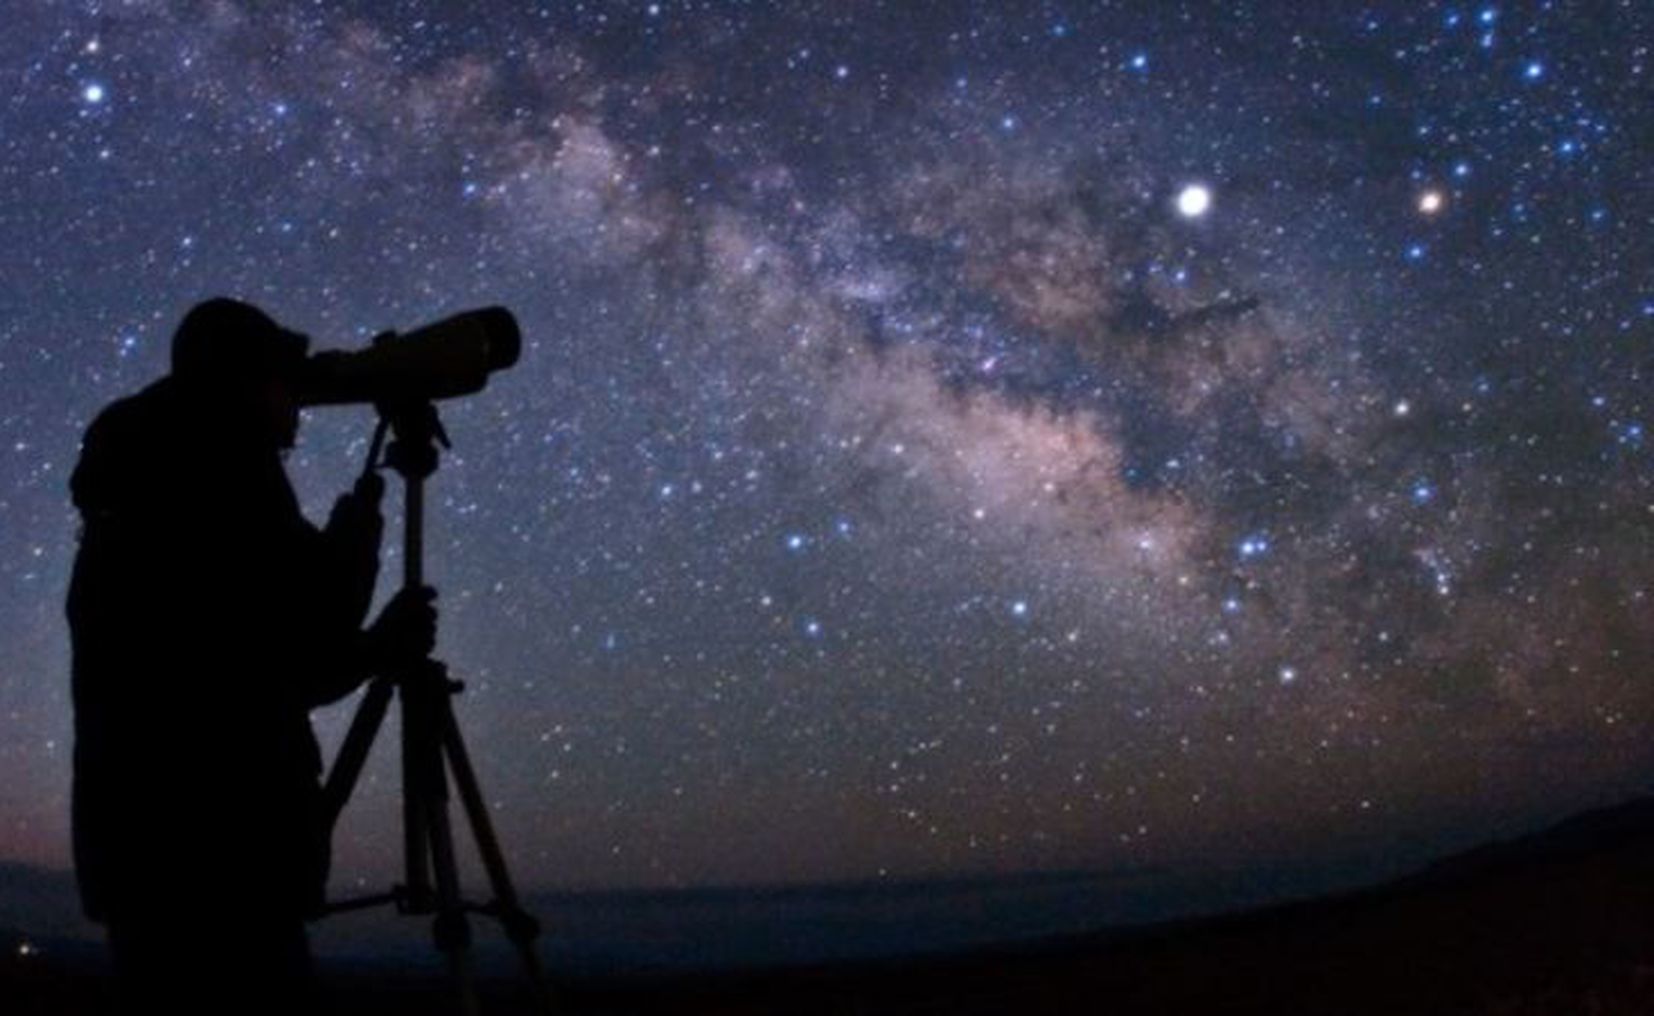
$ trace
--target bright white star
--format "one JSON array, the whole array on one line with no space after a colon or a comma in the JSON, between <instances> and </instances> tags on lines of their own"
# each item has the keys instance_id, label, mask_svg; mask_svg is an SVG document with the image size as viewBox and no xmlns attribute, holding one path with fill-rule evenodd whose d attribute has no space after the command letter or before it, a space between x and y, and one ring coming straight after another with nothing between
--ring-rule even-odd
<instances>
[{"instance_id":1,"label":"bright white star","mask_svg":"<svg viewBox=\"0 0 1654 1016\"><path fill-rule=\"evenodd\" d=\"M1205 214L1211 208L1212 194L1209 188L1201 184L1189 184L1182 189L1176 199L1178 211L1186 218L1196 218Z\"/></svg>"}]
</instances>

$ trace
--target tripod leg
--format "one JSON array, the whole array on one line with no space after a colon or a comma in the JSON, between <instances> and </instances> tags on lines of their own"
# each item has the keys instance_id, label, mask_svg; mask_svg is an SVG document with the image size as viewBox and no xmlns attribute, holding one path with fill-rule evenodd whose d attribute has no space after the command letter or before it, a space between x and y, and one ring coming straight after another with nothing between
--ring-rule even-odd
<instances>
[{"instance_id":1,"label":"tripod leg","mask_svg":"<svg viewBox=\"0 0 1654 1016\"><path fill-rule=\"evenodd\" d=\"M495 912L518 952L540 1009L549 1013L553 1007L553 999L535 944L540 931L538 922L521 907L481 793L479 785L450 703L445 703L440 712L442 742L494 894Z\"/></svg>"},{"instance_id":2,"label":"tripod leg","mask_svg":"<svg viewBox=\"0 0 1654 1016\"><path fill-rule=\"evenodd\" d=\"M446 777L442 767L441 743L434 737L427 742L429 755L421 762L431 768L425 774L425 788L430 796L425 809L437 895L437 913L433 930L436 946L448 958L450 970L457 988L462 1013L466 1016L477 1016L477 999L469 962L470 930L459 883L448 811L448 798ZM440 722L440 716L447 713L445 701L435 705L430 720Z\"/></svg>"},{"instance_id":3,"label":"tripod leg","mask_svg":"<svg viewBox=\"0 0 1654 1016\"><path fill-rule=\"evenodd\" d=\"M370 685L353 719L345 740L328 775L323 791L324 814L328 830L332 830L351 795L388 708L395 684L386 678L377 678Z\"/></svg>"},{"instance_id":4,"label":"tripod leg","mask_svg":"<svg viewBox=\"0 0 1654 1016\"><path fill-rule=\"evenodd\" d=\"M429 913L431 902L426 809L431 788L425 782L431 767L422 766L423 749L431 750L440 731L434 726L439 689L447 676L441 663L428 659L409 664L400 677L403 708L402 751L406 893L411 913ZM401 432L389 450L391 462L404 475L403 590L415 590L423 585L424 488L426 478L435 467L435 444L428 438L422 442L404 441ZM422 426L434 420L434 410L426 409L430 417L418 416ZM442 770L438 756L434 767L438 776Z\"/></svg>"},{"instance_id":5,"label":"tripod leg","mask_svg":"<svg viewBox=\"0 0 1654 1016\"><path fill-rule=\"evenodd\" d=\"M428 913L432 910L430 881L428 796L429 766L424 761L421 747L431 744L429 692L415 687L416 679L405 677L401 685L402 711L402 736L401 755L403 788L405 908L410 913Z\"/></svg>"}]
</instances>

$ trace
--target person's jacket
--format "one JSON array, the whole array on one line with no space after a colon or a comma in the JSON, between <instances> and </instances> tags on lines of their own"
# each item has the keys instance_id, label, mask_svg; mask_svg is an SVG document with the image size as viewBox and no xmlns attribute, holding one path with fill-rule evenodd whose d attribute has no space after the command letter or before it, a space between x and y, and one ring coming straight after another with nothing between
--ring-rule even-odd
<instances>
[{"instance_id":1,"label":"person's jacket","mask_svg":"<svg viewBox=\"0 0 1654 1016\"><path fill-rule=\"evenodd\" d=\"M260 440L247 406L192 392L171 378L109 406L89 427L70 487L83 524L68 597L75 732L72 815L75 862L84 910L94 920L176 906L179 901L312 914L320 906L329 850L319 802L320 754L307 717L311 708L342 696L365 676L361 626L373 592L380 526L376 507L342 497L324 532L304 520L274 444Z\"/></svg>"}]
</instances>

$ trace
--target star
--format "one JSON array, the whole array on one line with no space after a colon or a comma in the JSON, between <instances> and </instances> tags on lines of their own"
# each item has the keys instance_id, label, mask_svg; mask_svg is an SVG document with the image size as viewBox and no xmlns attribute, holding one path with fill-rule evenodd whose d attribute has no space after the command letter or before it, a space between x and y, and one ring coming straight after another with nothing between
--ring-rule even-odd
<instances>
[{"instance_id":1,"label":"star","mask_svg":"<svg viewBox=\"0 0 1654 1016\"><path fill-rule=\"evenodd\" d=\"M1176 198L1176 206L1182 216L1192 219L1202 217L1209 211L1212 204L1212 194L1209 188L1202 184L1192 183L1184 186L1179 192Z\"/></svg>"}]
</instances>

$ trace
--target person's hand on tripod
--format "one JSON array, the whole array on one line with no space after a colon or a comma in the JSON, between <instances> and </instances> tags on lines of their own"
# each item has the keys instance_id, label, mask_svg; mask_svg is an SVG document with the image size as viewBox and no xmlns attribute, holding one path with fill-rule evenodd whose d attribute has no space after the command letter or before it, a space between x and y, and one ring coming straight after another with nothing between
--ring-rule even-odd
<instances>
[{"instance_id":1,"label":"person's hand on tripod","mask_svg":"<svg viewBox=\"0 0 1654 1016\"><path fill-rule=\"evenodd\" d=\"M431 653L435 644L437 615L434 587L425 586L398 592L388 603L365 633L370 659L375 670L422 659Z\"/></svg>"},{"instance_id":2,"label":"person's hand on tripod","mask_svg":"<svg viewBox=\"0 0 1654 1016\"><path fill-rule=\"evenodd\" d=\"M358 511L366 515L377 515L385 490L385 482L378 472L369 469L358 476L351 491L338 499L338 505L348 505L348 510Z\"/></svg>"}]
</instances>

